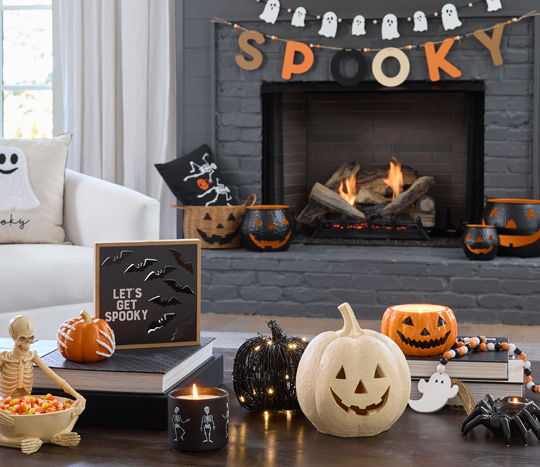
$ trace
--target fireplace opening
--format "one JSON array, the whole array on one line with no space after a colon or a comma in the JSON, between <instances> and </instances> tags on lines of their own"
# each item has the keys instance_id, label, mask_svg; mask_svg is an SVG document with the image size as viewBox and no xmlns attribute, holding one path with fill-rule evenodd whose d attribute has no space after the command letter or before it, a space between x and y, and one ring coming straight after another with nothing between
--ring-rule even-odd
<instances>
[{"instance_id":1,"label":"fireplace opening","mask_svg":"<svg viewBox=\"0 0 540 467\"><path fill-rule=\"evenodd\" d=\"M419 83L413 82L396 89L382 88L374 83L366 83L348 89L333 83L266 83L262 85L263 119L263 167L262 176L263 202L290 205L292 213L302 221L298 226L304 236L348 240L355 238L421 240L436 237L459 237L464 222L480 222L484 194L484 88L482 82ZM402 181L391 177L391 167L403 167ZM416 197L411 205L405 205L412 188ZM334 194L349 204L350 209L334 198ZM314 212L313 206L322 206L332 207ZM305 222L306 205L310 222Z\"/></svg>"}]
</instances>

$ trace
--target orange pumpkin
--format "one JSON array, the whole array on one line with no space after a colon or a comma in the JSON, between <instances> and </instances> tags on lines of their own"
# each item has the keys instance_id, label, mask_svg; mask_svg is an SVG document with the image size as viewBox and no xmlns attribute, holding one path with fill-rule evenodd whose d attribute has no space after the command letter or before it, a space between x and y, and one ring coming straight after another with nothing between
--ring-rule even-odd
<instances>
[{"instance_id":1,"label":"orange pumpkin","mask_svg":"<svg viewBox=\"0 0 540 467\"><path fill-rule=\"evenodd\" d=\"M453 311L448 307L439 305L421 304L392 305L384 313L381 325L381 332L395 341L404 354L414 356L439 355L453 346L457 336L457 323Z\"/></svg>"},{"instance_id":2,"label":"orange pumpkin","mask_svg":"<svg viewBox=\"0 0 540 467\"><path fill-rule=\"evenodd\" d=\"M112 356L115 350L115 337L113 331L104 319L93 318L85 311L81 311L80 318L74 318L63 323L60 327L57 334L57 344L61 353L66 359L78 362L95 362Z\"/></svg>"}]
</instances>

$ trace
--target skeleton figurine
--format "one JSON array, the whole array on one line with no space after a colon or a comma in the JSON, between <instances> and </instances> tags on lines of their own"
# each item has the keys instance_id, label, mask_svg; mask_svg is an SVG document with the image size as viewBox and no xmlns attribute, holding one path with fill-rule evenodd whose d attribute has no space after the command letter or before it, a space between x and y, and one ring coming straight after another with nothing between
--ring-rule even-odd
<instances>
[{"instance_id":1,"label":"skeleton figurine","mask_svg":"<svg viewBox=\"0 0 540 467\"><path fill-rule=\"evenodd\" d=\"M209 163L206 158L211 157L209 153L205 153L201 159L205 162L200 165L192 161L190 163L191 168L190 173L191 175L186 176L183 180L184 182L192 178L196 178L202 176L208 175L208 181L212 184L212 177L213 173L217 170L217 165L214 163Z\"/></svg>"},{"instance_id":2,"label":"skeleton figurine","mask_svg":"<svg viewBox=\"0 0 540 467\"><path fill-rule=\"evenodd\" d=\"M219 178L216 178L217 185L213 187L205 192L196 197L201 198L214 191L216 194L215 198L205 204L205 207L215 203L221 195L225 195L227 203L227 205L230 205L229 201L233 198L230 194L230 189L223 184L219 182Z\"/></svg>"},{"instance_id":3,"label":"skeleton figurine","mask_svg":"<svg viewBox=\"0 0 540 467\"><path fill-rule=\"evenodd\" d=\"M183 438L186 432L181 426L181 424L187 423L192 419L188 418L186 420L182 420L179 407L175 407L174 412L172 419L173 426L175 431L175 437L174 441L178 441L178 436L180 431L180 438L183 442Z\"/></svg>"},{"instance_id":4,"label":"skeleton figurine","mask_svg":"<svg viewBox=\"0 0 540 467\"><path fill-rule=\"evenodd\" d=\"M210 410L209 406L204 406L204 413L201 419L201 424L200 431L203 432L204 430L205 440L202 442L207 442L214 443L211 439L211 431L216 429L212 414L210 414Z\"/></svg>"},{"instance_id":5,"label":"skeleton figurine","mask_svg":"<svg viewBox=\"0 0 540 467\"><path fill-rule=\"evenodd\" d=\"M0 410L0 445L20 448L25 455L38 451L44 441L61 446L75 446L79 444L80 438L79 434L71 431L78 417L85 408L85 399L71 387L68 383L53 372L34 351L30 351L30 346L34 341L34 331L32 322L24 316L17 316L10 321L9 328L10 335L14 341L13 352L0 352L0 400L10 396L17 398L31 394L33 382L33 362L37 365L45 374L65 392L75 398L71 411L54 413L55 417L51 418L46 415L37 415L31 418L31 422L25 417ZM24 436L24 433L31 430L32 435Z\"/></svg>"}]
</instances>

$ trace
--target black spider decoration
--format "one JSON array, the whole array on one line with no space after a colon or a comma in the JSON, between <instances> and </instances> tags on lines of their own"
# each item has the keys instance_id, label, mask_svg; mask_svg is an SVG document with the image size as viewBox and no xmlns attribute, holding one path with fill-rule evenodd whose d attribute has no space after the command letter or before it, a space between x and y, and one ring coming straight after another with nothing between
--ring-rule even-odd
<instances>
[{"instance_id":1,"label":"black spider decoration","mask_svg":"<svg viewBox=\"0 0 540 467\"><path fill-rule=\"evenodd\" d=\"M483 425L493 433L498 436L502 435L506 441L506 445L509 446L513 435L519 435L526 446L528 436L534 436L540 440L540 409L535 402L526 400L525 398L511 397L504 397L494 400L492 396L488 394L484 399L477 404L472 412L465 420L462 425L462 434L465 436L474 428L479 425Z\"/></svg>"}]
</instances>

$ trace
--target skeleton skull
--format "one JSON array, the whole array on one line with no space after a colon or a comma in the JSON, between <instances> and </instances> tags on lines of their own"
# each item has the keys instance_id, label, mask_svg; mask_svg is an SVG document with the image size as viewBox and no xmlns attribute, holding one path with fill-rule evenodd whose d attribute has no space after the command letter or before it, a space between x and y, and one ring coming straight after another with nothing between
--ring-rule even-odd
<instances>
[{"instance_id":1,"label":"skeleton skull","mask_svg":"<svg viewBox=\"0 0 540 467\"><path fill-rule=\"evenodd\" d=\"M27 318L21 315L18 315L11 320L9 324L9 333L15 343L15 349L22 353L28 352L31 344L34 343L34 328L32 322Z\"/></svg>"}]
</instances>

